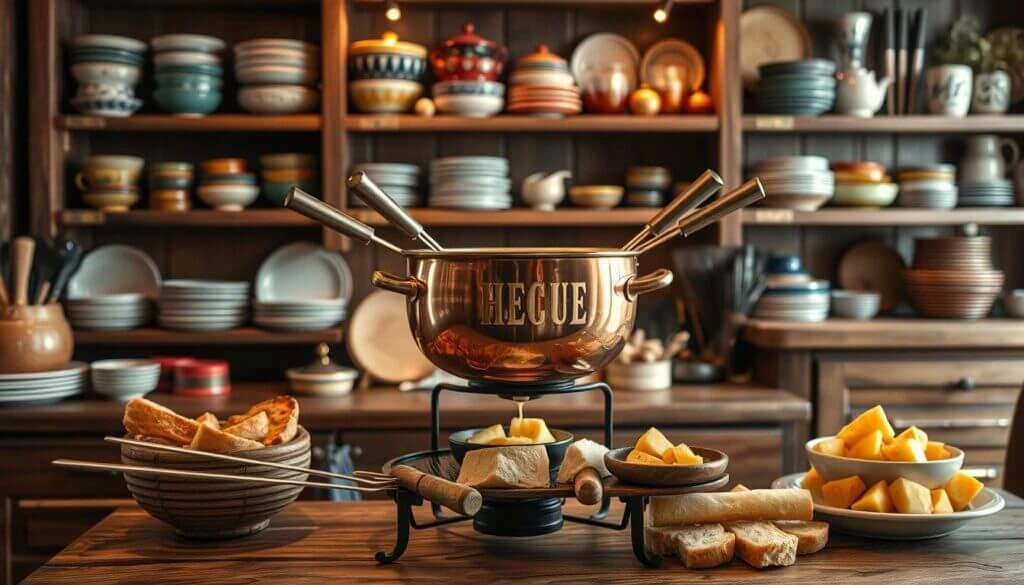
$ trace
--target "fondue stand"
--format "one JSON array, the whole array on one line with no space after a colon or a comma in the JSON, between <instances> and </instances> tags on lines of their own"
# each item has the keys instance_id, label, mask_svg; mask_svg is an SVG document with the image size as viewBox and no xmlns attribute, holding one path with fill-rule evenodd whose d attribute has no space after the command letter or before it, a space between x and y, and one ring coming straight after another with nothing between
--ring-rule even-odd
<instances>
[{"instance_id":1,"label":"fondue stand","mask_svg":"<svg viewBox=\"0 0 1024 585\"><path fill-rule=\"evenodd\" d=\"M425 529L471 520L477 533L505 537L530 537L558 532L566 520L621 531L631 526L632 549L642 563L652 566L659 562L644 547L644 511L650 497L716 490L729 483L727 474L688 485L665 487L630 485L612 477L601 480L601 507L589 518L562 514L564 500L575 496L573 484L552 484L541 488L477 488L481 502L475 514L444 515L438 502L464 501L472 488L456 484L461 465L451 449L440 449L440 399L443 392L491 395L518 402L582 392L600 392L604 401L604 444L613 447L613 390L605 383L575 384L576 379L599 371L619 354L634 326L637 296L669 286L673 273L663 269L641 277L636 274L637 257L679 235L686 236L765 196L756 178L702 208L696 208L719 190L723 181L709 169L681 193L621 249L575 248L445 249L362 172L349 177L348 187L409 238L423 242L427 249L406 251L378 237L372 228L294 187L283 205L363 243L373 243L407 258L409 276L402 277L380 272L373 273L374 285L406 296L410 325L421 351L440 369L469 380L468 386L438 384L431 392L431 450L401 455L384 464L384 474L397 475L417 469L416 489L398 488L393 492L397 508L397 539L392 551L376 553L376 561L389 564L401 557L409 542L410 528ZM416 519L412 507L424 504L422 484L431 482L448 486L447 498L432 497L433 520L425 523ZM620 521L606 521L611 499L619 498L626 506ZM571 439L560 446L548 445L547 449L566 449Z\"/></svg>"}]
</instances>

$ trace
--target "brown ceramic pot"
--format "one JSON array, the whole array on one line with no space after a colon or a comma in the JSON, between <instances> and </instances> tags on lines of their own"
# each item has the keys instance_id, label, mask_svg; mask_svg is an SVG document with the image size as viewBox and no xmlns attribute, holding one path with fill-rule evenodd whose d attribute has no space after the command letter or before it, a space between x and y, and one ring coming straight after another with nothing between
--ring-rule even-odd
<instances>
[{"instance_id":1,"label":"brown ceramic pot","mask_svg":"<svg viewBox=\"0 0 1024 585\"><path fill-rule=\"evenodd\" d=\"M39 372L61 369L67 365L73 352L73 336L61 305L57 303L43 306L9 306L0 317L0 374L9 374Z\"/></svg>"}]
</instances>

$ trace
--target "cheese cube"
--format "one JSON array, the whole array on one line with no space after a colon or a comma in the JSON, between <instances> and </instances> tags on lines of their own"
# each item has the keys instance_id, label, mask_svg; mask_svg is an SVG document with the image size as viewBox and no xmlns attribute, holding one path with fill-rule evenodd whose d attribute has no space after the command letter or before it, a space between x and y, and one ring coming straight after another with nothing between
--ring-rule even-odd
<instances>
[{"instance_id":1,"label":"cheese cube","mask_svg":"<svg viewBox=\"0 0 1024 585\"><path fill-rule=\"evenodd\" d=\"M892 461L923 462L927 461L923 444L918 440L902 438L904 439L894 439L889 445L884 445L881 449L882 453L887 460Z\"/></svg>"},{"instance_id":2,"label":"cheese cube","mask_svg":"<svg viewBox=\"0 0 1024 585\"><path fill-rule=\"evenodd\" d=\"M508 437L496 437L492 439L486 444L493 445L531 445L536 443L531 437L522 437L510 436Z\"/></svg>"},{"instance_id":3,"label":"cheese cube","mask_svg":"<svg viewBox=\"0 0 1024 585\"><path fill-rule=\"evenodd\" d=\"M873 485L856 501L851 505L851 509L860 511L886 513L891 513L894 509L892 501L888 491L888 486L886 481L882 480Z\"/></svg>"},{"instance_id":4,"label":"cheese cube","mask_svg":"<svg viewBox=\"0 0 1024 585\"><path fill-rule=\"evenodd\" d=\"M695 465L703 463L703 458L695 454L685 443L681 443L667 450L663 454L663 461L668 464L685 465Z\"/></svg>"},{"instance_id":5,"label":"cheese cube","mask_svg":"<svg viewBox=\"0 0 1024 585\"><path fill-rule=\"evenodd\" d=\"M850 507L865 491L865 485L859 476L852 476L842 479L826 482L822 487L822 494L826 505L845 509Z\"/></svg>"},{"instance_id":6,"label":"cheese cube","mask_svg":"<svg viewBox=\"0 0 1024 585\"><path fill-rule=\"evenodd\" d=\"M635 449L659 459L663 461L665 451L674 447L658 429L651 427L644 433L639 438L635 446Z\"/></svg>"},{"instance_id":7,"label":"cheese cube","mask_svg":"<svg viewBox=\"0 0 1024 585\"><path fill-rule=\"evenodd\" d=\"M883 444L884 446L882 432L878 430L874 430L864 436L853 445L846 453L846 457L869 460L880 460L884 459L882 452Z\"/></svg>"},{"instance_id":8,"label":"cheese cube","mask_svg":"<svg viewBox=\"0 0 1024 585\"><path fill-rule=\"evenodd\" d=\"M910 514L932 514L932 500L931 491L922 485L904 478L899 478L889 486L889 492L894 506L898 512Z\"/></svg>"},{"instance_id":9,"label":"cheese cube","mask_svg":"<svg viewBox=\"0 0 1024 585\"><path fill-rule=\"evenodd\" d=\"M823 454L843 457L846 446L846 444L841 438L829 438L818 443L814 446L814 450Z\"/></svg>"},{"instance_id":10,"label":"cheese cube","mask_svg":"<svg viewBox=\"0 0 1024 585\"><path fill-rule=\"evenodd\" d=\"M476 432L469 438L468 443L475 444L488 444L497 438L505 438L505 432L501 424L496 424Z\"/></svg>"},{"instance_id":11,"label":"cheese cube","mask_svg":"<svg viewBox=\"0 0 1024 585\"><path fill-rule=\"evenodd\" d=\"M815 490L820 490L824 483L824 480L814 467L812 466L806 474L801 483L802 488L814 491Z\"/></svg>"},{"instance_id":12,"label":"cheese cube","mask_svg":"<svg viewBox=\"0 0 1024 585\"><path fill-rule=\"evenodd\" d=\"M883 441L887 442L893 438L895 433L887 418L884 410L880 405L872 408L862 413L838 432L836 436L844 440L847 444L852 445L859 439L873 430L880 430L883 435Z\"/></svg>"},{"instance_id":13,"label":"cheese cube","mask_svg":"<svg viewBox=\"0 0 1024 585\"><path fill-rule=\"evenodd\" d=\"M659 457L653 456L638 449L634 448L627 457L626 462L633 463L655 465L665 465L664 461Z\"/></svg>"},{"instance_id":14,"label":"cheese cube","mask_svg":"<svg viewBox=\"0 0 1024 585\"><path fill-rule=\"evenodd\" d=\"M529 437L536 444L555 442L556 440L548 429L544 420L539 418L522 418L514 417L511 422L510 427L510 435L516 437Z\"/></svg>"},{"instance_id":15,"label":"cheese cube","mask_svg":"<svg viewBox=\"0 0 1024 585\"><path fill-rule=\"evenodd\" d=\"M944 443L937 441L928 441L925 450L926 457L929 461L945 459L952 457L951 452L946 448Z\"/></svg>"},{"instance_id":16,"label":"cheese cube","mask_svg":"<svg viewBox=\"0 0 1024 585\"><path fill-rule=\"evenodd\" d=\"M954 510L959 511L964 510L977 495L984 488L984 484L975 478L962 471L957 471L944 488L946 492Z\"/></svg>"},{"instance_id":17,"label":"cheese cube","mask_svg":"<svg viewBox=\"0 0 1024 585\"><path fill-rule=\"evenodd\" d=\"M928 435L922 430L915 426L911 426L895 437L896 440L903 439L908 439L917 440L926 445L928 442Z\"/></svg>"},{"instance_id":18,"label":"cheese cube","mask_svg":"<svg viewBox=\"0 0 1024 585\"><path fill-rule=\"evenodd\" d=\"M946 491L942 488L931 489L932 506L934 514L953 513L954 511Z\"/></svg>"}]
</instances>

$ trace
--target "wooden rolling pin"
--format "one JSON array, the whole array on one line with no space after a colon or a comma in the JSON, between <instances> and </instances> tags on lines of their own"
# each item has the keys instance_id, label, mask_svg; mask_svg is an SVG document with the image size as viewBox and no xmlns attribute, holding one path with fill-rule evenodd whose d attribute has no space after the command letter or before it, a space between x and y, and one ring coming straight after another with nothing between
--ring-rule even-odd
<instances>
[{"instance_id":1,"label":"wooden rolling pin","mask_svg":"<svg viewBox=\"0 0 1024 585\"><path fill-rule=\"evenodd\" d=\"M576 497L579 502L585 505L593 505L601 502L603 498L603 483L596 469L588 467L579 471L574 478L574 492Z\"/></svg>"},{"instance_id":2,"label":"wooden rolling pin","mask_svg":"<svg viewBox=\"0 0 1024 585\"><path fill-rule=\"evenodd\" d=\"M404 465L397 465L391 469L391 473L404 488L417 494L429 501L439 504L465 516L473 516L480 510L482 503L482 496L476 489L447 480L437 476L426 474L415 468Z\"/></svg>"}]
</instances>

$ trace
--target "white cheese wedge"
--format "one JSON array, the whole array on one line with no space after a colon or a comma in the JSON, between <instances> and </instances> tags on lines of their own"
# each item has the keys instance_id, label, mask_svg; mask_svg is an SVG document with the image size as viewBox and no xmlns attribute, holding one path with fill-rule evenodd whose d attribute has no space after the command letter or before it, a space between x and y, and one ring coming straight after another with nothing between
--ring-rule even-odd
<instances>
[{"instance_id":1,"label":"white cheese wedge","mask_svg":"<svg viewBox=\"0 0 1024 585\"><path fill-rule=\"evenodd\" d=\"M467 452L465 456L457 479L458 483L479 488L537 488L550 486L549 461L545 447L541 445L525 446L484 448Z\"/></svg>"},{"instance_id":2,"label":"white cheese wedge","mask_svg":"<svg viewBox=\"0 0 1024 585\"><path fill-rule=\"evenodd\" d=\"M608 477L610 473L604 461L604 456L609 448L588 439L580 439L571 444L568 449L559 470L557 477L557 483L568 483L573 482L576 475L585 468L594 468L600 477Z\"/></svg>"}]
</instances>

